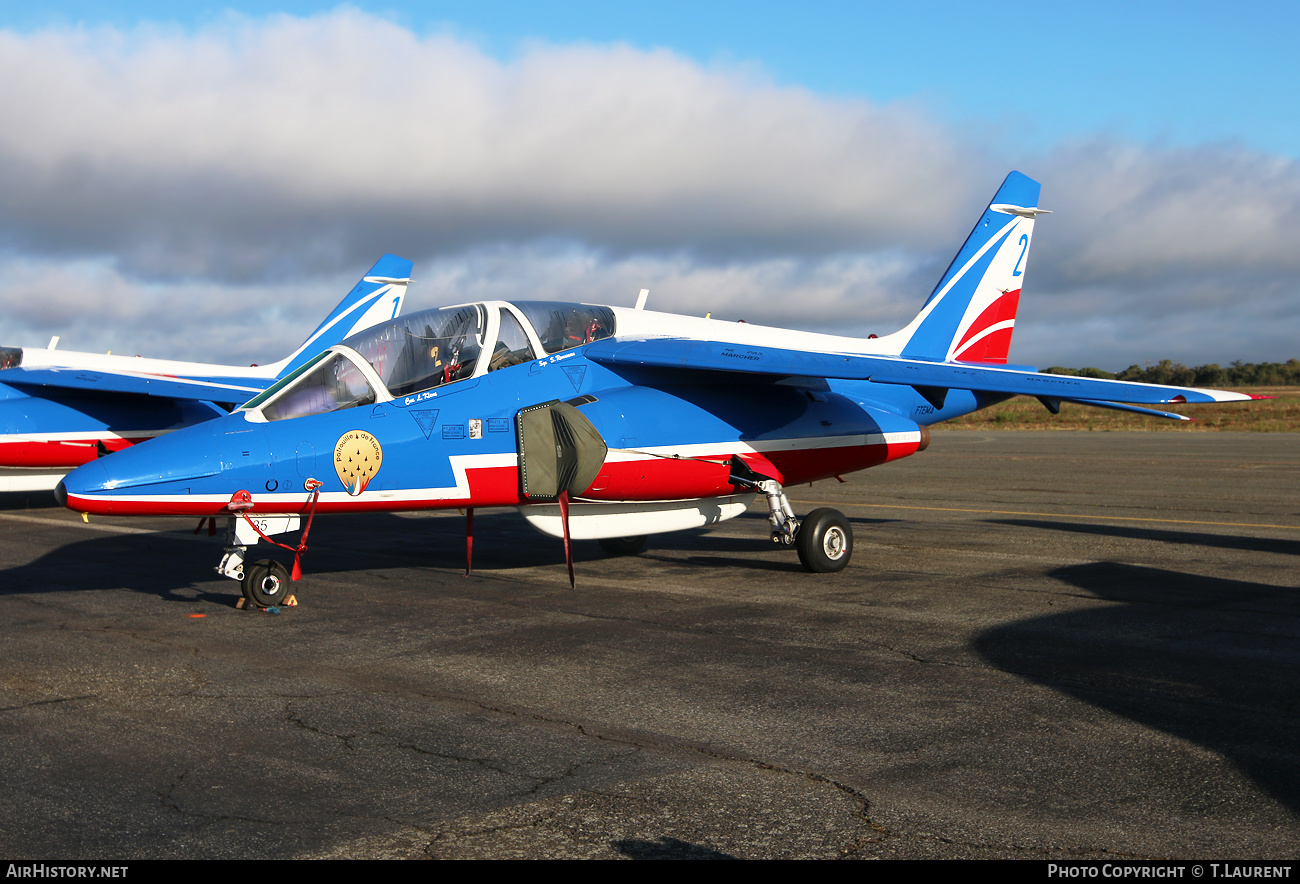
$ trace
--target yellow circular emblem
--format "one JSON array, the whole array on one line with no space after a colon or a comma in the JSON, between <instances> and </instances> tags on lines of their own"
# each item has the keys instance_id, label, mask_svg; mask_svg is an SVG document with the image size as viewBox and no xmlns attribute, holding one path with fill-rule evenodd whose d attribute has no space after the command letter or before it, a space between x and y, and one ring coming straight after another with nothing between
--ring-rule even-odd
<instances>
[{"instance_id":1,"label":"yellow circular emblem","mask_svg":"<svg viewBox=\"0 0 1300 884\"><path fill-rule=\"evenodd\" d=\"M338 477L349 494L355 496L361 494L379 470L382 463L382 449L377 439L372 435L363 431L355 430L344 434L337 442L334 453L334 466Z\"/></svg>"}]
</instances>

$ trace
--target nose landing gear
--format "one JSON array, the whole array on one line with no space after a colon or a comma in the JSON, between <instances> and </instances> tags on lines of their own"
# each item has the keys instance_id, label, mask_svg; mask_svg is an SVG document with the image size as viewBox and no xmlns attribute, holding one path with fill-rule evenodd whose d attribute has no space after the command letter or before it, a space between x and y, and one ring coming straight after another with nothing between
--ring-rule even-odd
<instances>
[{"instance_id":1,"label":"nose landing gear","mask_svg":"<svg viewBox=\"0 0 1300 884\"><path fill-rule=\"evenodd\" d=\"M226 508L228 512L225 552L216 572L240 582L243 598L238 607L277 608L282 605L296 606L295 596L289 591L290 583L301 578L299 559L307 549L306 542L311 526L322 482L308 478L305 488L312 493L308 510L308 518L297 547L273 541L270 535L285 533L298 529L301 520L297 514L250 517L248 513L254 506L251 494L243 490L235 493ZM277 561L265 558L249 564L246 560L249 547L257 544L259 538L294 553L293 572Z\"/></svg>"}]
</instances>

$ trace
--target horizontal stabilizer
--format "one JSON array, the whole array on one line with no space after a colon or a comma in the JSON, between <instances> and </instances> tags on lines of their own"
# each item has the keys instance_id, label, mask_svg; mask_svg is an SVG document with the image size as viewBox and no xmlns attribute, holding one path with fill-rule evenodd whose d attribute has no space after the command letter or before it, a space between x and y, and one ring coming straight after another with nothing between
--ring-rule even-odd
<instances>
[{"instance_id":1,"label":"horizontal stabilizer","mask_svg":"<svg viewBox=\"0 0 1300 884\"><path fill-rule=\"evenodd\" d=\"M258 378L215 378L199 380L134 373L123 373L72 368L26 368L21 366L4 371L0 378L4 383L15 386L31 386L168 397L178 399L233 403L241 403L262 390L268 382Z\"/></svg>"}]
</instances>

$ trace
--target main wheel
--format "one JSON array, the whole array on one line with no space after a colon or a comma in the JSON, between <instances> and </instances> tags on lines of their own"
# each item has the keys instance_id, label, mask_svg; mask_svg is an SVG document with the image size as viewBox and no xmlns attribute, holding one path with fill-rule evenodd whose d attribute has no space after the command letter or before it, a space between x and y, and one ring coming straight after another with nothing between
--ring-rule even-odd
<instances>
[{"instance_id":1,"label":"main wheel","mask_svg":"<svg viewBox=\"0 0 1300 884\"><path fill-rule=\"evenodd\" d=\"M851 557L853 544L851 527L846 517L837 510L830 508L819 508L811 512L800 524L796 538L796 544L800 561L807 570L816 573L827 573L840 571L847 565Z\"/></svg>"},{"instance_id":2,"label":"main wheel","mask_svg":"<svg viewBox=\"0 0 1300 884\"><path fill-rule=\"evenodd\" d=\"M644 547L647 540L647 536L633 536L618 538L603 538L598 541L603 550L607 553L614 556L625 556L638 554Z\"/></svg>"},{"instance_id":3,"label":"main wheel","mask_svg":"<svg viewBox=\"0 0 1300 884\"><path fill-rule=\"evenodd\" d=\"M289 574L287 568L279 561L264 559L246 565L241 586L244 597L253 605L262 608L277 606L284 603L289 594Z\"/></svg>"}]
</instances>

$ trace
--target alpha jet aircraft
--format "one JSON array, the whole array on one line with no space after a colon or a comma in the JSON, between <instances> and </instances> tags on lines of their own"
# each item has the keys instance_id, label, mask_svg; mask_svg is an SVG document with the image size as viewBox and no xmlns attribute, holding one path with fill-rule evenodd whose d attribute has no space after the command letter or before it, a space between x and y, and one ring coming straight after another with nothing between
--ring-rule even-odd
<instances>
[{"instance_id":1,"label":"alpha jet aircraft","mask_svg":"<svg viewBox=\"0 0 1300 884\"><path fill-rule=\"evenodd\" d=\"M294 552L293 579L315 513L466 508L468 569L474 507L516 507L535 528L561 538L591 538L622 552L637 550L646 535L712 524L735 517L759 494L767 503L772 541L793 548L811 572L837 572L850 560L854 541L848 519L828 507L797 518L783 486L826 479L912 455L929 445L928 426L1019 395L1035 396L1054 412L1065 401L1185 418L1124 403L1216 402L1252 398L1238 393L1045 375L1006 362L1038 207L1039 184L1012 172L998 191L916 318L894 335L857 339L617 307L531 301L471 303L416 313L355 334L227 416L98 460L71 473L57 493L75 511L108 514L172 514L227 519L227 548L218 571L243 582L244 595L257 606L274 604L288 593L287 568L269 560L246 564L247 547L308 520Z\"/></svg>"},{"instance_id":2,"label":"alpha jet aircraft","mask_svg":"<svg viewBox=\"0 0 1300 884\"><path fill-rule=\"evenodd\" d=\"M0 347L0 491L50 491L69 470L89 461L159 435L219 417L347 337L399 314L409 279L412 262L388 254L380 259L310 336L290 356L270 365L241 367L76 352L47 348Z\"/></svg>"}]
</instances>

